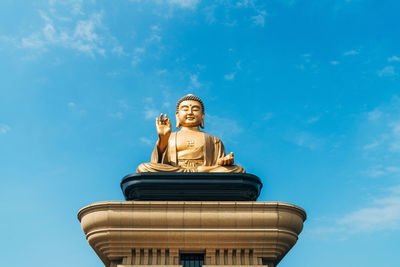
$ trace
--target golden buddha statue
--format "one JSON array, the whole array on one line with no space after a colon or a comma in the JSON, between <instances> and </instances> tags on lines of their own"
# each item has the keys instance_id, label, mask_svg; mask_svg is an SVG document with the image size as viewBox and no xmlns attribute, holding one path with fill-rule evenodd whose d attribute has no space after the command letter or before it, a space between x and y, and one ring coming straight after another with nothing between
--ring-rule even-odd
<instances>
[{"instance_id":1,"label":"golden buddha statue","mask_svg":"<svg viewBox=\"0 0 400 267\"><path fill-rule=\"evenodd\" d=\"M245 173L244 169L237 165L233 165L234 161L234 157L233 153L226 155L223 143L217 138L201 131L199 127L204 128L204 119L205 115L203 101L198 97L191 94L181 97L176 106L176 128L182 128L178 131L171 134L171 124L170 119L162 114L156 120L156 126L158 137L159 137L151 157L151 162L139 164L136 173L149 172L224 172Z\"/></svg>"}]
</instances>

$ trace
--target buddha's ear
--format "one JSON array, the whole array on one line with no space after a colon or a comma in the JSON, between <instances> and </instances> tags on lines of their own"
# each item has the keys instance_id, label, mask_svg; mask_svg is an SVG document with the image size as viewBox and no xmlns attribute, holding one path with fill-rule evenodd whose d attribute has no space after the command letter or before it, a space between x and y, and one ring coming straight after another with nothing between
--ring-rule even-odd
<instances>
[{"instance_id":1,"label":"buddha's ear","mask_svg":"<svg viewBox=\"0 0 400 267\"><path fill-rule=\"evenodd\" d=\"M181 127L180 122L178 117L178 113L176 113L176 128L179 129Z\"/></svg>"},{"instance_id":2,"label":"buddha's ear","mask_svg":"<svg viewBox=\"0 0 400 267\"><path fill-rule=\"evenodd\" d=\"M203 130L204 128L204 119L205 115L203 112L202 117L200 124L200 126Z\"/></svg>"}]
</instances>

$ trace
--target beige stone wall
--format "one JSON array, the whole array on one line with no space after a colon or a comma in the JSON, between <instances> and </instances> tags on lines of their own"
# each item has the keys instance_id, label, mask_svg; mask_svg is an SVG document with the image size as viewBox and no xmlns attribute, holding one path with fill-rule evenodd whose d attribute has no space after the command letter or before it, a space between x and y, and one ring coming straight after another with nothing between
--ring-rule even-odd
<instances>
[{"instance_id":1,"label":"beige stone wall","mask_svg":"<svg viewBox=\"0 0 400 267\"><path fill-rule=\"evenodd\" d=\"M123 202L103 202L92 204L80 210L78 216L89 243L99 256L106 266L160 266L179 265L179 253L205 253L205 266L253 266L266 265L273 266L277 264L296 242L301 231L306 217L304 210L291 204L276 202L200 202L190 201L186 202L172 201L127 201Z\"/></svg>"}]
</instances>

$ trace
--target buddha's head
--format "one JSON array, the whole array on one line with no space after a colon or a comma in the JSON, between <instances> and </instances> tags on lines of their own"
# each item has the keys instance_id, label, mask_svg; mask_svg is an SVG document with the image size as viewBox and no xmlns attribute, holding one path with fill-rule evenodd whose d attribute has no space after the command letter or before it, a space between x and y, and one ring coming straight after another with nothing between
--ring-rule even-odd
<instances>
[{"instance_id":1,"label":"buddha's head","mask_svg":"<svg viewBox=\"0 0 400 267\"><path fill-rule=\"evenodd\" d=\"M200 98L192 94L188 94L180 99L177 103L176 108L176 128L180 128L181 126L188 127L194 127L199 126L204 129L204 115L205 117L204 108L204 104Z\"/></svg>"}]
</instances>

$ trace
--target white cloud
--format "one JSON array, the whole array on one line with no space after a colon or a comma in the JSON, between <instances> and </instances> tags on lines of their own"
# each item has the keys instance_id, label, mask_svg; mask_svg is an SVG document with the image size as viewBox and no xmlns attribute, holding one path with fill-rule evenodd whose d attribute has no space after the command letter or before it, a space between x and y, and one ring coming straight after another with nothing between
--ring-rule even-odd
<instances>
[{"instance_id":1,"label":"white cloud","mask_svg":"<svg viewBox=\"0 0 400 267\"><path fill-rule=\"evenodd\" d=\"M124 55L128 55L124 52L124 48L121 46L118 45L116 46L113 48L112 48L111 52L116 54L120 56Z\"/></svg>"},{"instance_id":2,"label":"white cloud","mask_svg":"<svg viewBox=\"0 0 400 267\"><path fill-rule=\"evenodd\" d=\"M205 15L206 19L206 21L208 24L212 24L216 22L217 20L215 16L215 11L217 7L217 5L213 4L215 5L211 5L204 8Z\"/></svg>"},{"instance_id":3,"label":"white cloud","mask_svg":"<svg viewBox=\"0 0 400 267\"><path fill-rule=\"evenodd\" d=\"M309 124L312 124L318 121L319 121L321 116L317 116L309 118L306 122Z\"/></svg>"},{"instance_id":4,"label":"white cloud","mask_svg":"<svg viewBox=\"0 0 400 267\"><path fill-rule=\"evenodd\" d=\"M366 180L363 184L363 192L366 192L365 196L359 197L368 197L370 201L363 201L359 207L355 208L350 212L330 218L329 227L322 226L316 230L321 233L331 233L336 234L340 233L345 235L362 232L369 233L376 231L384 231L388 232L400 229L400 164L400 97L394 96L391 101L374 108L369 112L362 114L356 139L364 142L358 157L361 161L355 165L359 165L357 172ZM387 185L385 189L381 187Z\"/></svg>"},{"instance_id":5,"label":"white cloud","mask_svg":"<svg viewBox=\"0 0 400 267\"><path fill-rule=\"evenodd\" d=\"M375 177L386 176L390 175L391 176L398 176L399 173L400 175L400 168L395 166L386 166L382 164L378 164L378 165L373 166L366 170L366 174L371 177ZM375 145L375 143L370 145ZM375 146L376 147L378 144Z\"/></svg>"},{"instance_id":6,"label":"white cloud","mask_svg":"<svg viewBox=\"0 0 400 267\"><path fill-rule=\"evenodd\" d=\"M152 25L154 26L151 26L151 30L156 31L160 31L160 26L156 25Z\"/></svg>"},{"instance_id":7,"label":"white cloud","mask_svg":"<svg viewBox=\"0 0 400 267\"><path fill-rule=\"evenodd\" d=\"M145 137L140 137L139 139L143 144L147 145L151 145L152 143L152 142L149 138Z\"/></svg>"},{"instance_id":8,"label":"white cloud","mask_svg":"<svg viewBox=\"0 0 400 267\"><path fill-rule=\"evenodd\" d=\"M344 52L344 56L357 55L360 53L358 50L351 50Z\"/></svg>"},{"instance_id":9,"label":"white cloud","mask_svg":"<svg viewBox=\"0 0 400 267\"><path fill-rule=\"evenodd\" d=\"M372 149L377 147L381 144L378 142L372 142L374 143L367 144L363 146L363 149L366 150Z\"/></svg>"},{"instance_id":10,"label":"white cloud","mask_svg":"<svg viewBox=\"0 0 400 267\"><path fill-rule=\"evenodd\" d=\"M159 110L153 107L155 106L152 98L151 97L147 97L145 98L144 99L145 104L144 111L144 116L146 120L153 120L157 118L160 114Z\"/></svg>"},{"instance_id":11,"label":"white cloud","mask_svg":"<svg viewBox=\"0 0 400 267\"><path fill-rule=\"evenodd\" d=\"M253 23L256 25L258 25L264 27L265 23L265 18L267 14L265 10L263 10L258 12L258 15L254 16L252 16Z\"/></svg>"},{"instance_id":12,"label":"white cloud","mask_svg":"<svg viewBox=\"0 0 400 267\"><path fill-rule=\"evenodd\" d=\"M68 107L71 111L72 112L82 115L86 114L86 110L81 108L74 102L68 102L67 105Z\"/></svg>"},{"instance_id":13,"label":"white cloud","mask_svg":"<svg viewBox=\"0 0 400 267\"><path fill-rule=\"evenodd\" d=\"M197 89L201 87L203 85L198 81L198 77L199 75L197 74L194 74L190 75L190 83L189 88L192 89Z\"/></svg>"},{"instance_id":14,"label":"white cloud","mask_svg":"<svg viewBox=\"0 0 400 267\"><path fill-rule=\"evenodd\" d=\"M161 113L156 109L151 108L147 107L146 107L144 111L144 113L145 119L149 120L154 119Z\"/></svg>"},{"instance_id":15,"label":"white cloud","mask_svg":"<svg viewBox=\"0 0 400 267\"><path fill-rule=\"evenodd\" d=\"M145 42L155 42L153 41L157 42L159 42L163 39L162 38L159 34L153 33L150 37L145 40Z\"/></svg>"},{"instance_id":16,"label":"white cloud","mask_svg":"<svg viewBox=\"0 0 400 267\"><path fill-rule=\"evenodd\" d=\"M235 70L230 73L224 75L224 79L228 81L234 80L236 76L236 75L240 70L241 72L242 67L241 66L242 62L240 60L236 62L234 67L233 69ZM229 51L231 50L230 48Z\"/></svg>"},{"instance_id":17,"label":"white cloud","mask_svg":"<svg viewBox=\"0 0 400 267\"><path fill-rule=\"evenodd\" d=\"M269 112L265 114L263 118L265 120L269 120L273 118L274 117L274 113L273 112Z\"/></svg>"},{"instance_id":18,"label":"white cloud","mask_svg":"<svg viewBox=\"0 0 400 267\"><path fill-rule=\"evenodd\" d=\"M376 199L366 207L355 211L348 214L338 221L338 224L345 227L346 231L351 232L358 232L383 230L394 229L398 229L400 226L400 195L395 190L391 190L393 193L385 197Z\"/></svg>"},{"instance_id":19,"label":"white cloud","mask_svg":"<svg viewBox=\"0 0 400 267\"><path fill-rule=\"evenodd\" d=\"M123 100L119 100L118 103L120 108L126 111L127 109L128 111L131 107L130 106L126 101L127 100L121 99Z\"/></svg>"},{"instance_id":20,"label":"white cloud","mask_svg":"<svg viewBox=\"0 0 400 267\"><path fill-rule=\"evenodd\" d=\"M158 25L154 25L150 27L150 36L146 38L143 42L141 46L135 48L133 53L133 57L131 63L135 66L140 63L142 62L144 57L151 52L154 52L150 55L154 56L161 51L162 46L159 43L161 42L162 38L160 34L161 29ZM156 53L151 49L153 45L156 45L157 49Z\"/></svg>"},{"instance_id":21,"label":"white cloud","mask_svg":"<svg viewBox=\"0 0 400 267\"><path fill-rule=\"evenodd\" d=\"M370 112L368 112L368 119L372 121L375 121L379 119L379 117L380 119L383 113L378 109L376 109Z\"/></svg>"},{"instance_id":22,"label":"white cloud","mask_svg":"<svg viewBox=\"0 0 400 267\"><path fill-rule=\"evenodd\" d=\"M11 44L15 45L15 43L16 43L14 38L4 35L0 35L0 43L3 43L8 45Z\"/></svg>"},{"instance_id":23,"label":"white cloud","mask_svg":"<svg viewBox=\"0 0 400 267\"><path fill-rule=\"evenodd\" d=\"M57 10L57 8L62 8L74 15L83 15L85 14L82 7L83 1L84 0L69 0L65 1L53 0L49 0L52 12L56 12Z\"/></svg>"},{"instance_id":24,"label":"white cloud","mask_svg":"<svg viewBox=\"0 0 400 267\"><path fill-rule=\"evenodd\" d=\"M224 79L229 81L234 79L236 74L235 72L232 73L224 75Z\"/></svg>"},{"instance_id":25,"label":"white cloud","mask_svg":"<svg viewBox=\"0 0 400 267\"><path fill-rule=\"evenodd\" d=\"M303 131L304 132L299 132L290 138L291 141L298 146L310 149L310 150L314 150L319 149L324 146L325 141L311 133Z\"/></svg>"},{"instance_id":26,"label":"white cloud","mask_svg":"<svg viewBox=\"0 0 400 267\"><path fill-rule=\"evenodd\" d=\"M198 0L167 0L167 2L171 5L177 6L183 8L193 9L197 7L197 6L200 1Z\"/></svg>"},{"instance_id":27,"label":"white cloud","mask_svg":"<svg viewBox=\"0 0 400 267\"><path fill-rule=\"evenodd\" d=\"M21 37L21 47L33 49L45 49L51 46L59 46L70 49L74 49L92 56L96 54L105 55L105 48L103 48L103 37L98 33L98 29L102 27L102 15L99 13L94 13L86 19L78 20L72 20L60 21L56 18L52 19L43 11L39 11L40 15L45 23L42 29L26 37Z\"/></svg>"},{"instance_id":28,"label":"white cloud","mask_svg":"<svg viewBox=\"0 0 400 267\"><path fill-rule=\"evenodd\" d=\"M254 0L240 0L236 2L236 6L239 7L253 7L254 5Z\"/></svg>"},{"instance_id":29,"label":"white cloud","mask_svg":"<svg viewBox=\"0 0 400 267\"><path fill-rule=\"evenodd\" d=\"M400 57L396 56L393 56L389 58L388 59L389 62L395 61L400 62Z\"/></svg>"},{"instance_id":30,"label":"white cloud","mask_svg":"<svg viewBox=\"0 0 400 267\"><path fill-rule=\"evenodd\" d=\"M43 33L46 39L51 40L49 41L53 41L55 37L56 32L53 25L51 24L46 24L44 28L43 29Z\"/></svg>"},{"instance_id":31,"label":"white cloud","mask_svg":"<svg viewBox=\"0 0 400 267\"><path fill-rule=\"evenodd\" d=\"M90 42L95 41L99 39L98 35L94 32L95 24L99 24L101 20L100 16L97 13L93 18L92 20L80 21L79 20L77 24L74 33L75 38L85 40Z\"/></svg>"},{"instance_id":32,"label":"white cloud","mask_svg":"<svg viewBox=\"0 0 400 267\"><path fill-rule=\"evenodd\" d=\"M399 156L397 152L400 152L400 99L396 96L392 99L391 103L378 107L371 111L366 113L366 123L364 127L366 127L363 131L367 136L366 144L362 148L367 151L370 149L376 165L376 158L382 161L390 155L389 159L394 160ZM394 165L389 162L378 163L386 166ZM375 153L380 153L374 157ZM375 150L379 147L379 150Z\"/></svg>"},{"instance_id":33,"label":"white cloud","mask_svg":"<svg viewBox=\"0 0 400 267\"><path fill-rule=\"evenodd\" d=\"M398 75L397 74L395 71L393 66L387 66L385 67L381 70L378 71L378 75L381 76L385 76L389 77Z\"/></svg>"},{"instance_id":34,"label":"white cloud","mask_svg":"<svg viewBox=\"0 0 400 267\"><path fill-rule=\"evenodd\" d=\"M112 118L120 120L123 118L123 113L121 112L112 112L114 113L109 113L109 116Z\"/></svg>"},{"instance_id":35,"label":"white cloud","mask_svg":"<svg viewBox=\"0 0 400 267\"><path fill-rule=\"evenodd\" d=\"M390 145L390 151L395 152L400 152L400 121L397 121L390 123L389 126L392 130L392 139Z\"/></svg>"},{"instance_id":36,"label":"white cloud","mask_svg":"<svg viewBox=\"0 0 400 267\"><path fill-rule=\"evenodd\" d=\"M101 38L95 31L96 27L100 26L102 18L100 14L95 14L88 20L83 20L78 22L76 26L72 37L70 38L71 42L71 46L79 50L79 51L86 52L92 55L94 51L102 55L106 54L104 49L100 47L101 43Z\"/></svg>"},{"instance_id":37,"label":"white cloud","mask_svg":"<svg viewBox=\"0 0 400 267\"><path fill-rule=\"evenodd\" d=\"M325 218L320 219L321 223L324 223L323 226L316 228L310 231L320 234L345 234L346 238L349 234L364 233L369 233L379 231L385 231L396 230L400 228L400 185L394 186L384 190L384 196L376 197L369 201L365 206L336 218L331 216L327 223Z\"/></svg>"},{"instance_id":38,"label":"white cloud","mask_svg":"<svg viewBox=\"0 0 400 267\"><path fill-rule=\"evenodd\" d=\"M339 63L339 61L330 61L330 64L333 65L338 65Z\"/></svg>"},{"instance_id":39,"label":"white cloud","mask_svg":"<svg viewBox=\"0 0 400 267\"><path fill-rule=\"evenodd\" d=\"M5 124L0 124L0 134L5 134L9 132L10 130L11 132L11 127L9 125Z\"/></svg>"},{"instance_id":40,"label":"white cloud","mask_svg":"<svg viewBox=\"0 0 400 267\"><path fill-rule=\"evenodd\" d=\"M69 106L67 107L73 108L77 105L73 102L69 102L67 105Z\"/></svg>"},{"instance_id":41,"label":"white cloud","mask_svg":"<svg viewBox=\"0 0 400 267\"><path fill-rule=\"evenodd\" d=\"M139 48L135 48L134 53L136 54L140 54L145 52L145 48L141 47L137 47Z\"/></svg>"},{"instance_id":42,"label":"white cloud","mask_svg":"<svg viewBox=\"0 0 400 267\"><path fill-rule=\"evenodd\" d=\"M158 76L159 75L165 74L169 71L166 69L161 69L157 71Z\"/></svg>"},{"instance_id":43,"label":"white cloud","mask_svg":"<svg viewBox=\"0 0 400 267\"><path fill-rule=\"evenodd\" d=\"M25 48L37 48L35 49L42 48L44 44L44 43L41 39L39 35L37 34L31 34L30 36L22 38L21 41L21 46Z\"/></svg>"},{"instance_id":44,"label":"white cloud","mask_svg":"<svg viewBox=\"0 0 400 267\"><path fill-rule=\"evenodd\" d=\"M239 126L238 122L232 119L228 118L221 117L219 116L206 113L205 124L205 128L207 128L209 133L211 133L222 140L228 140L232 141L235 135L239 134L244 130Z\"/></svg>"}]
</instances>

